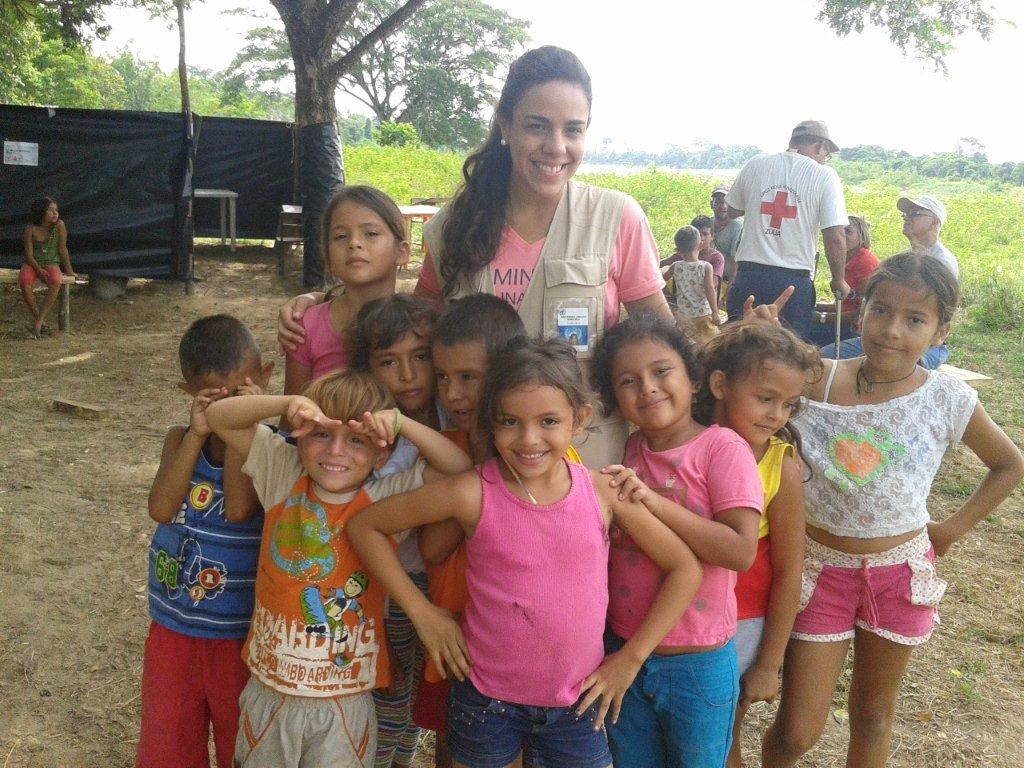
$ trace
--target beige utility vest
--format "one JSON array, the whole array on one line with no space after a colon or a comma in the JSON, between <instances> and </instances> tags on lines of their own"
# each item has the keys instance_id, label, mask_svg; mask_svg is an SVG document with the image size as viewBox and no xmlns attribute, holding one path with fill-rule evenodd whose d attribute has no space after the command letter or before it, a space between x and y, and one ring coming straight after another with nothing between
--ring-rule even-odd
<instances>
[{"instance_id":1,"label":"beige utility vest","mask_svg":"<svg viewBox=\"0 0 1024 768\"><path fill-rule=\"evenodd\" d=\"M610 263L618 234L623 207L627 198L623 193L570 181L559 203L519 310L528 334L533 337L560 336L573 344L581 361L588 360L605 327L604 300ZM618 416L604 417L597 405L591 427L574 442L588 467L597 468L621 461L625 439L628 434L627 425ZM462 276L455 292L444 300L449 301L474 293L496 294L492 269L489 264L468 278ZM444 253L442 230L449 210L445 207L424 226L424 238L438 275Z\"/></svg>"}]
</instances>

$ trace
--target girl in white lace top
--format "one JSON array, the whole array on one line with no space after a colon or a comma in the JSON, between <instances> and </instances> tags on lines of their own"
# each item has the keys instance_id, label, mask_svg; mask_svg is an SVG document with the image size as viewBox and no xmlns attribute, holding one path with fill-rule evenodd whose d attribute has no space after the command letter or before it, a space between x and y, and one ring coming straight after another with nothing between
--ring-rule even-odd
<instances>
[{"instance_id":1,"label":"girl in white lace top","mask_svg":"<svg viewBox=\"0 0 1024 768\"><path fill-rule=\"evenodd\" d=\"M811 470L806 492L808 534L800 606L785 661L782 703L763 745L763 768L790 766L819 739L851 639L854 646L854 665L849 704L850 740L846 764L867 768L884 765L889 754L892 723L900 682L913 647L929 639L945 584L935 575L934 560L1007 497L1024 475L1024 458L1003 431L989 418L973 390L945 374L925 370L916 363L926 349L945 340L959 298L957 281L939 261L907 252L884 261L864 286L861 322L865 356L830 364L807 398L802 412L794 418L803 438L802 453ZM962 440L989 470L980 485L960 509L941 523L930 522L925 500L946 448Z\"/></svg>"}]
</instances>

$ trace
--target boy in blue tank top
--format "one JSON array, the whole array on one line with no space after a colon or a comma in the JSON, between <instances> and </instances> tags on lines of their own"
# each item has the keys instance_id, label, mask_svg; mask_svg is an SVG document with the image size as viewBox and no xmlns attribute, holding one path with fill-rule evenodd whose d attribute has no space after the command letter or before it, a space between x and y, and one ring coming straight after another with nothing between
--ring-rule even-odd
<instances>
[{"instance_id":1,"label":"boy in blue tank top","mask_svg":"<svg viewBox=\"0 0 1024 768\"><path fill-rule=\"evenodd\" d=\"M183 379L179 387L193 398L188 427L172 426L165 437L160 463L149 497L148 512L158 524L149 552L149 612L152 620L144 654L141 694L142 721L136 768L209 766L208 741L212 725L218 768L230 768L239 720L238 698L249 677L240 652L250 624L263 515L250 478L240 472L244 459L228 450L223 440L211 432L204 413L208 403L236 395L263 394L274 363L262 364L260 352L248 328L232 316L216 315L196 320L183 335L178 351Z\"/></svg>"}]
</instances>

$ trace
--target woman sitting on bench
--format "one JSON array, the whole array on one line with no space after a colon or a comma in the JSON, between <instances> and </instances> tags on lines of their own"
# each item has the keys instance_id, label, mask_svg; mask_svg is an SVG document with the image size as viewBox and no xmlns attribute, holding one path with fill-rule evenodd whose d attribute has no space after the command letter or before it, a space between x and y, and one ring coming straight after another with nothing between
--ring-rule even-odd
<instances>
[{"instance_id":1,"label":"woman sitting on bench","mask_svg":"<svg viewBox=\"0 0 1024 768\"><path fill-rule=\"evenodd\" d=\"M25 302L33 316L32 335L37 338L48 329L44 322L55 304L65 275L75 277L67 245L67 231L64 222L60 219L57 202L47 196L33 201L30 207L30 223L26 226L23 237L24 247L24 262L19 274L19 284ZM34 286L37 280L47 283L47 290L41 310L37 305L34 293Z\"/></svg>"}]
</instances>

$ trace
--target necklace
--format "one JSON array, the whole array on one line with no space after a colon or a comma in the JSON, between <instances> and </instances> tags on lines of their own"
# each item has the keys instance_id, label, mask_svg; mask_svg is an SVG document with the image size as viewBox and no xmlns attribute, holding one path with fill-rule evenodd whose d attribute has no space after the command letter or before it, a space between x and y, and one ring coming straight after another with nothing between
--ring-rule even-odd
<instances>
[{"instance_id":1,"label":"necklace","mask_svg":"<svg viewBox=\"0 0 1024 768\"><path fill-rule=\"evenodd\" d=\"M898 383L904 381L912 376L917 371L917 365L916 363L909 373L901 377L889 380L873 380L868 377L864 370L865 361L862 361L858 369L855 381L857 394L861 395L861 382L864 381L864 393L872 393L875 385L886 385Z\"/></svg>"},{"instance_id":2,"label":"necklace","mask_svg":"<svg viewBox=\"0 0 1024 768\"><path fill-rule=\"evenodd\" d=\"M518 474L508 461L504 461L507 467L520 487L528 497L533 504L539 506L535 498L528 488L527 488Z\"/></svg>"}]
</instances>

